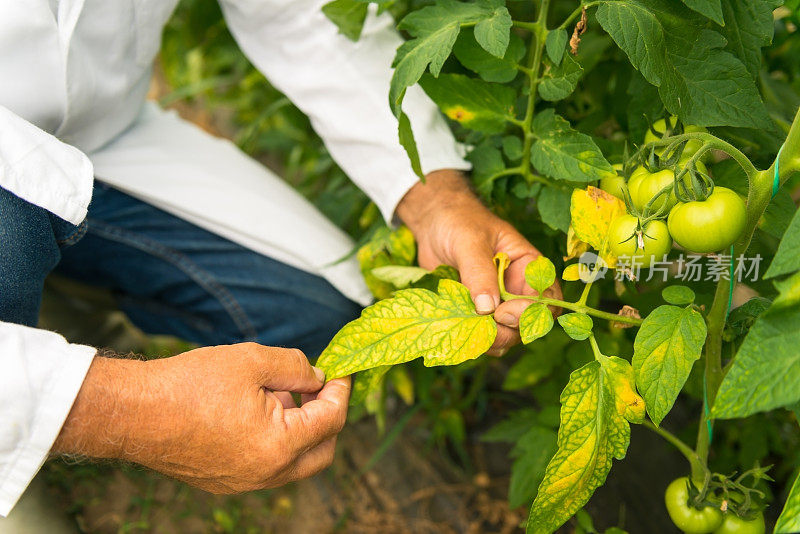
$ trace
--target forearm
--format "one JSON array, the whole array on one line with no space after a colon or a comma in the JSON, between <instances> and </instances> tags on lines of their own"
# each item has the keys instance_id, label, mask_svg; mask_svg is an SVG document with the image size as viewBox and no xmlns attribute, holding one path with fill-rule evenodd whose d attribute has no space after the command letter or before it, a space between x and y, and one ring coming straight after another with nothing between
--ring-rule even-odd
<instances>
[{"instance_id":1,"label":"forearm","mask_svg":"<svg viewBox=\"0 0 800 534\"><path fill-rule=\"evenodd\" d=\"M147 383L146 362L135 360L95 357L66 420L50 452L57 454L73 454L97 458L136 459L128 457L132 447L130 436L136 436L147 424L147 419L151 411L148 406L154 401Z\"/></svg>"}]
</instances>

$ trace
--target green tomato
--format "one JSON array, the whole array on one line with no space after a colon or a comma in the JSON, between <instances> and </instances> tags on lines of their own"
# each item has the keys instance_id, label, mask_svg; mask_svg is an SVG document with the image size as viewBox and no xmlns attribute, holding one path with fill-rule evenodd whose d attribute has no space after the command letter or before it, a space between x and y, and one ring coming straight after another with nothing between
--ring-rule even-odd
<instances>
[{"instance_id":1,"label":"green tomato","mask_svg":"<svg viewBox=\"0 0 800 534\"><path fill-rule=\"evenodd\" d=\"M658 220L651 221L646 226L642 235L643 247L640 246L639 238L636 234L638 219L632 215L627 214L617 217L611 224L609 230L609 241L612 254L618 257L624 257L629 263L644 267L650 267L654 261L659 261L668 253L672 246L672 241L665 223Z\"/></svg>"},{"instance_id":2,"label":"green tomato","mask_svg":"<svg viewBox=\"0 0 800 534\"><path fill-rule=\"evenodd\" d=\"M753 518L749 520L741 518L729 512L724 515L724 520L721 526L714 531L714 534L764 534L766 529L763 513L759 512Z\"/></svg>"},{"instance_id":3,"label":"green tomato","mask_svg":"<svg viewBox=\"0 0 800 534\"><path fill-rule=\"evenodd\" d=\"M672 208L668 218L669 232L678 244L692 252L709 253L725 249L735 242L745 228L747 216L745 202L733 191L723 187L715 187L712 193L706 200L681 203Z\"/></svg>"},{"instance_id":4,"label":"green tomato","mask_svg":"<svg viewBox=\"0 0 800 534\"><path fill-rule=\"evenodd\" d=\"M707 534L713 532L723 524L723 514L719 509L708 506L700 510L689 504L688 477L681 477L670 483L665 493L665 504L670 517L674 524L686 534Z\"/></svg>"},{"instance_id":5,"label":"green tomato","mask_svg":"<svg viewBox=\"0 0 800 534\"><path fill-rule=\"evenodd\" d=\"M651 174L643 167L637 167L632 173L627 183L628 191L635 206L638 201L638 193L640 185L645 178Z\"/></svg>"},{"instance_id":6,"label":"green tomato","mask_svg":"<svg viewBox=\"0 0 800 534\"><path fill-rule=\"evenodd\" d=\"M601 179L599 184L601 189L620 199L624 198L622 191L625 181L623 176L621 176L619 172L615 172L614 174L609 174L605 177ZM623 164L614 164L613 167L615 171L623 171Z\"/></svg>"},{"instance_id":7,"label":"green tomato","mask_svg":"<svg viewBox=\"0 0 800 534\"><path fill-rule=\"evenodd\" d=\"M644 140L645 144L659 140L665 137L666 127L666 122L663 118L655 122L652 129L647 130ZM701 140L692 139L687 142L682 155L687 158L692 156L701 148L703 144ZM684 133L708 132L706 128L700 126L690 125L684 125L683 129ZM678 119L674 116L670 116L670 123L673 129L674 129ZM656 154L660 155L663 151L663 147L655 150ZM675 134L673 132L668 132L667 138ZM653 134L653 129L661 135Z\"/></svg>"},{"instance_id":8,"label":"green tomato","mask_svg":"<svg viewBox=\"0 0 800 534\"><path fill-rule=\"evenodd\" d=\"M653 173L647 173L643 175L638 183L637 192L635 198L632 194L632 199L636 207L640 210L644 209L648 202L666 187L674 182L675 174L672 169L666 169ZM668 194L662 194L653 204L651 208L653 212L660 210L666 204L665 213L675 205L678 201L673 190ZM701 161L697 161L695 167L699 171L707 175L708 171L706 167ZM690 184L690 178L687 172L683 178L683 182L688 185ZM683 160L678 165L678 169L682 169L686 164L688 160Z\"/></svg>"}]
</instances>

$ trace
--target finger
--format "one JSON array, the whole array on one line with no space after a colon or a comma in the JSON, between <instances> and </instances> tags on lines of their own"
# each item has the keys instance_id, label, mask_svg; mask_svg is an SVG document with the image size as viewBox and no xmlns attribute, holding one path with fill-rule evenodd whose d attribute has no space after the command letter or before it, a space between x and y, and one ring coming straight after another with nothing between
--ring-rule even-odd
<instances>
[{"instance_id":1,"label":"finger","mask_svg":"<svg viewBox=\"0 0 800 534\"><path fill-rule=\"evenodd\" d=\"M296 408L297 406L291 393L283 391L284 392L273 392L274 394L281 403L284 409Z\"/></svg>"},{"instance_id":2,"label":"finger","mask_svg":"<svg viewBox=\"0 0 800 534\"><path fill-rule=\"evenodd\" d=\"M258 384L272 390L305 393L319 391L324 382L324 372L312 366L301 350L275 347L269 347L253 343L246 343L244 348L252 358L256 380Z\"/></svg>"},{"instance_id":3,"label":"finger","mask_svg":"<svg viewBox=\"0 0 800 534\"><path fill-rule=\"evenodd\" d=\"M532 301L527 299L514 299L503 303L495 310L494 317L498 324L515 329L519 329L519 320L521 315L528 306L531 305Z\"/></svg>"},{"instance_id":4,"label":"finger","mask_svg":"<svg viewBox=\"0 0 800 534\"><path fill-rule=\"evenodd\" d=\"M493 260L494 250L487 241L472 241L466 246L460 248L455 258L456 266L460 274L461 282L469 289L478 313L483 314L489 314L493 312L500 302L496 268Z\"/></svg>"},{"instance_id":5,"label":"finger","mask_svg":"<svg viewBox=\"0 0 800 534\"><path fill-rule=\"evenodd\" d=\"M506 271L505 276L505 282L507 290L512 293L530 295L537 292L526 283L524 274L527 265L541 255L531 246L531 252L527 253L512 261Z\"/></svg>"},{"instance_id":6,"label":"finger","mask_svg":"<svg viewBox=\"0 0 800 534\"><path fill-rule=\"evenodd\" d=\"M305 403L299 408L284 411L284 420L287 427L287 437L295 450L306 451L340 432L346 422L348 403L351 385L350 377L330 380L317 395L317 398Z\"/></svg>"},{"instance_id":7,"label":"finger","mask_svg":"<svg viewBox=\"0 0 800 534\"><path fill-rule=\"evenodd\" d=\"M334 460L335 454L336 437L332 437L324 441L315 447L301 455L296 461L290 469L287 482L308 478L315 475L330 466Z\"/></svg>"},{"instance_id":8,"label":"finger","mask_svg":"<svg viewBox=\"0 0 800 534\"><path fill-rule=\"evenodd\" d=\"M518 330L500 325L497 326L497 335L493 344L487 352L488 355L500 357L506 354L509 349L520 342L520 338Z\"/></svg>"}]
</instances>

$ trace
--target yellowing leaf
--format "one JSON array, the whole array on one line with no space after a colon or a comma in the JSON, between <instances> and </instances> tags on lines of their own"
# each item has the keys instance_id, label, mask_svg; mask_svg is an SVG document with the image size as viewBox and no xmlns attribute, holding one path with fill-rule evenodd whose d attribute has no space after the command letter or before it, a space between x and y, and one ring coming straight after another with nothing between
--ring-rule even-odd
<instances>
[{"instance_id":1,"label":"yellowing leaf","mask_svg":"<svg viewBox=\"0 0 800 534\"><path fill-rule=\"evenodd\" d=\"M395 289L394 285L375 276L373 269L392 265L403 266L408 266L412 264L416 255L416 244L412 233L407 227L403 226L392 232L389 228L381 228L358 250L357 255L362 274L368 287L375 297L379 299L388 297Z\"/></svg>"},{"instance_id":2,"label":"yellowing leaf","mask_svg":"<svg viewBox=\"0 0 800 534\"><path fill-rule=\"evenodd\" d=\"M318 359L317 366L324 370L328 378L346 376L355 372L380 366L398 364L422 357L426 366L455 365L480 356L491 346L496 336L496 325L491 315L477 315L468 288L457 282L444 279L439 282L438 294L423 288L399 290L390 297L364 309L360 318L349 323L339 331Z\"/></svg>"},{"instance_id":3,"label":"yellowing leaf","mask_svg":"<svg viewBox=\"0 0 800 534\"><path fill-rule=\"evenodd\" d=\"M543 304L534 303L528 306L521 315L519 321L519 329L522 342L526 344L530 343L546 335L552 328L554 323L553 316L549 309Z\"/></svg>"},{"instance_id":4,"label":"yellowing leaf","mask_svg":"<svg viewBox=\"0 0 800 534\"><path fill-rule=\"evenodd\" d=\"M586 271L586 274L588 274L588 267L581 263L576 263L570 265L566 267L562 273L562 279L566 281L576 281L581 279L583 271Z\"/></svg>"},{"instance_id":5,"label":"yellowing leaf","mask_svg":"<svg viewBox=\"0 0 800 534\"><path fill-rule=\"evenodd\" d=\"M525 277L527 284L541 294L555 282L555 267L552 262L546 256L539 256L528 264L525 269Z\"/></svg>"},{"instance_id":6,"label":"yellowing leaf","mask_svg":"<svg viewBox=\"0 0 800 534\"><path fill-rule=\"evenodd\" d=\"M527 533L552 533L587 503L596 488L604 483L614 458L621 459L625 456L630 438L629 421L641 420L641 408L643 401L632 390L632 370L629 363L617 357L602 357L574 371L561 395L561 423L558 433L558 450L549 463L531 510L527 526Z\"/></svg>"},{"instance_id":7,"label":"yellowing leaf","mask_svg":"<svg viewBox=\"0 0 800 534\"><path fill-rule=\"evenodd\" d=\"M570 225L567 234L567 255L563 257L565 261L576 258L579 258L584 252L588 251L590 247L588 243L582 241L578 238L572 225Z\"/></svg>"},{"instance_id":8,"label":"yellowing leaf","mask_svg":"<svg viewBox=\"0 0 800 534\"><path fill-rule=\"evenodd\" d=\"M383 389L384 382L386 373L393 367L389 365L386 365L373 368L357 374L354 379L349 404L353 406L365 403L368 397L377 391Z\"/></svg>"},{"instance_id":9,"label":"yellowing leaf","mask_svg":"<svg viewBox=\"0 0 800 534\"><path fill-rule=\"evenodd\" d=\"M632 361L638 388L647 402L647 410L654 423L658 426L670 410L689 376L694 362L700 358L706 335L706 325L700 313L691 307L680 307L664 305L657 308L646 317L637 334L634 344L634 353Z\"/></svg>"},{"instance_id":10,"label":"yellowing leaf","mask_svg":"<svg viewBox=\"0 0 800 534\"><path fill-rule=\"evenodd\" d=\"M572 225L577 239L587 243L596 249L609 266L613 267L617 262L607 254L606 242L610 225L613 220L626 212L625 205L621 200L606 192L590 185L586 190L575 190L572 195L571 206Z\"/></svg>"}]
</instances>

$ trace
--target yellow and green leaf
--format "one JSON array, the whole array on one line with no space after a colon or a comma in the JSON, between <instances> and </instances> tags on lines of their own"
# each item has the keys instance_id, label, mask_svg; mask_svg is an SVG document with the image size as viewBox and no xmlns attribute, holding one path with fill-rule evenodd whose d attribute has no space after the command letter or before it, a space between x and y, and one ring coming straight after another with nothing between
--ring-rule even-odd
<instances>
[{"instance_id":1,"label":"yellow and green leaf","mask_svg":"<svg viewBox=\"0 0 800 534\"><path fill-rule=\"evenodd\" d=\"M611 222L616 218L626 212L625 205L621 200L606 192L590 185L586 190L575 190L572 195L571 206L572 227L576 238L581 241L587 243L597 250L600 257L611 267L616 266L616 259L608 251L607 239Z\"/></svg>"},{"instance_id":2,"label":"yellow and green leaf","mask_svg":"<svg viewBox=\"0 0 800 534\"><path fill-rule=\"evenodd\" d=\"M525 269L525 279L528 285L539 292L540 295L555 282L555 267L552 262L546 256L539 256L528 264Z\"/></svg>"},{"instance_id":3,"label":"yellow and green leaf","mask_svg":"<svg viewBox=\"0 0 800 534\"><path fill-rule=\"evenodd\" d=\"M527 525L527 533L550 533L555 531L587 502L597 487L604 483L612 464L612 459L623 459L630 441L630 422L642 421L644 401L633 391L632 372L629 362L615 357L602 357L572 372L567 385L561 395L561 422L557 440L558 450L550 461L532 507Z\"/></svg>"},{"instance_id":4,"label":"yellow and green leaf","mask_svg":"<svg viewBox=\"0 0 800 534\"><path fill-rule=\"evenodd\" d=\"M444 279L439 282L438 293L422 288L399 290L392 296L364 309L360 318L349 323L339 331L318 359L317 366L324 370L327 377L334 378L377 367L402 363L422 357L426 366L455 365L478 357L491 346L496 336L496 325L491 315L477 315L468 289L458 282Z\"/></svg>"},{"instance_id":5,"label":"yellow and green leaf","mask_svg":"<svg viewBox=\"0 0 800 534\"><path fill-rule=\"evenodd\" d=\"M528 306L521 315L519 321L519 330L522 342L526 344L530 343L546 335L552 328L554 323L553 316L546 305L535 303Z\"/></svg>"}]
</instances>

